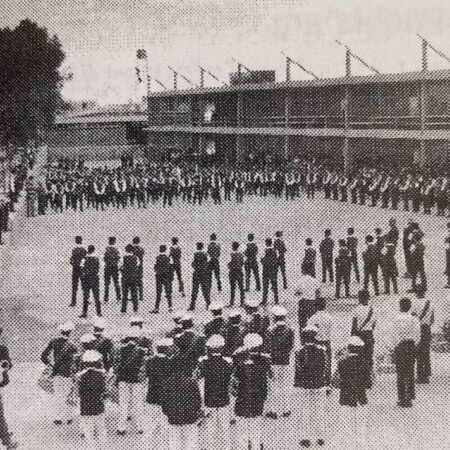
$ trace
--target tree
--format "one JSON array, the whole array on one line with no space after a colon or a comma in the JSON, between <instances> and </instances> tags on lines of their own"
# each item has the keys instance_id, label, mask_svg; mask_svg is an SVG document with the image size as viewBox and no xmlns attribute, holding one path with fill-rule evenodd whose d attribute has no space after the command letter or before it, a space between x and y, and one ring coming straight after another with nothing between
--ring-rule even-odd
<instances>
[{"instance_id":1,"label":"tree","mask_svg":"<svg viewBox=\"0 0 450 450\"><path fill-rule=\"evenodd\" d=\"M62 102L61 91L64 79L59 70L65 57L62 47L57 36L50 36L45 28L40 27L30 20L23 20L12 30L8 28L0 29L0 137L4 144L12 144L24 145L31 139L37 139L40 132L46 130L52 124L58 107Z\"/></svg>"}]
</instances>

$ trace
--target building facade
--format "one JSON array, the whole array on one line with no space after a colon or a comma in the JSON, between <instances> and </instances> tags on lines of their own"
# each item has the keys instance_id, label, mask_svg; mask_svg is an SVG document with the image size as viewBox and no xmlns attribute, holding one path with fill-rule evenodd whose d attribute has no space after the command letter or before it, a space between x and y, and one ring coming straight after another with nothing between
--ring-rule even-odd
<instances>
[{"instance_id":1,"label":"building facade","mask_svg":"<svg viewBox=\"0 0 450 450\"><path fill-rule=\"evenodd\" d=\"M379 74L371 76L349 76L338 78L234 85L215 88L197 88L183 91L177 90L150 93L148 100L148 152L151 157L182 155L188 158L207 153L235 164L248 159L263 160L269 158L280 160L314 157L343 167L348 170L360 164L384 164L402 166L414 165L446 168L450 159L450 71L423 71L394 74Z\"/></svg>"}]
</instances>

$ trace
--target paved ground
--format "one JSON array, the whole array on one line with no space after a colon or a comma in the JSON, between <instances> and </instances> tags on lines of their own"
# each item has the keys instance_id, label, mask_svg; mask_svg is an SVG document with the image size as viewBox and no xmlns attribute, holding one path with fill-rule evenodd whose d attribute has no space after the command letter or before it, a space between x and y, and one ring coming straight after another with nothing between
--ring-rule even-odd
<instances>
[{"instance_id":1,"label":"paved ground","mask_svg":"<svg viewBox=\"0 0 450 450\"><path fill-rule=\"evenodd\" d=\"M145 301L140 312L146 318L150 334L157 334L171 323L167 312L156 317L149 314L154 302L153 263L160 243L169 243L172 236L178 236L184 251L184 269L188 293L190 286L188 270L196 241L207 240L210 233L217 232L222 245L225 262L233 239L244 243L248 232L255 232L258 242L280 229L284 231L289 251L287 257L289 289L282 292L282 301L294 316L296 298L293 292L299 272L305 238L312 237L317 245L325 228L331 227L335 238L344 237L347 226L353 225L360 239L378 226L386 229L388 218L395 216L401 229L411 215L401 212L385 211L368 207L350 206L319 199L311 203L302 198L293 202L269 198L247 197L242 205L227 202L217 207L207 203L198 208L181 203L168 210L158 205L144 209L110 210L103 212L65 213L27 219L19 212L14 219L13 230L6 245L0 248L1 289L0 294L1 320L16 363L11 384L5 391L7 415L12 428L26 450L79 448L80 442L76 425L66 431L51 427L51 398L36 389L36 379L40 371L39 356L46 343L55 333L56 326L61 320L72 319L77 323L77 336L88 328L88 323L77 318L79 312L67 307L70 300L70 266L68 262L74 235L82 234L86 243L96 244L101 254L109 235L116 235L121 248L138 234L147 253L145 264ZM447 441L450 370L448 355L433 354L434 376L429 386L419 388L417 403L412 411L396 409L394 375L379 375L367 409L368 440L366 448L395 450L400 449L449 449ZM415 215L425 233L427 268L430 280L430 296L434 301L438 319L435 332L439 329L448 312L449 292L442 288L446 280L442 274L444 255L443 241L446 233L446 219ZM264 428L272 449L295 449L297 427L292 418L279 421L266 420ZM336 317L335 350L339 347L349 333L350 315L355 299L330 302L330 309ZM389 320L397 306L397 298L381 296L373 300L380 325L377 337L379 352L383 352L383 342L389 330ZM340 443L339 408L336 393L329 399L329 448L348 449L349 445ZM122 323L116 302L111 302L104 311L111 324L110 331L114 335ZM111 437L111 448L149 448L137 438L129 437L121 440ZM177 308L187 307L187 300L176 295L175 304ZM225 279L225 291L216 297L227 301L228 287ZM114 429L116 412L112 408L110 428ZM293 392L293 409L302 408ZM332 296L332 286L325 286L326 292ZM409 286L402 280L403 293ZM200 318L208 317L204 309ZM352 290L356 295L357 287L354 283ZM400 268L405 268L401 257Z\"/></svg>"}]
</instances>

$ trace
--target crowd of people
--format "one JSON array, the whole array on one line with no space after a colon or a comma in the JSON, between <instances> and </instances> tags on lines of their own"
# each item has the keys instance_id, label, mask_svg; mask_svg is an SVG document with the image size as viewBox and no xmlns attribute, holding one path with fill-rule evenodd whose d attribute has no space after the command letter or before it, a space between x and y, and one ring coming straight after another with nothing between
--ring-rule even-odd
<instances>
[{"instance_id":1,"label":"crowd of people","mask_svg":"<svg viewBox=\"0 0 450 450\"><path fill-rule=\"evenodd\" d=\"M420 212L444 216L450 213L450 185L448 177L431 175L430 171L407 170L397 171L362 167L349 174L316 161L297 161L284 168L270 164L264 168L240 166L201 166L195 163L146 162L138 163L122 161L122 166L87 168L83 161L63 160L49 164L44 177L38 180L27 179L28 216L43 215L49 210L60 212L69 209L80 211L91 208L102 210L109 207L124 208L128 206L146 207L151 203L159 202L168 207L179 201L195 204L201 204L209 199L215 204L234 199L239 203L248 195L283 197L287 200L294 200L304 195L309 199L314 199L317 192L323 193L325 199L397 210L401 206L405 211Z\"/></svg>"}]
</instances>

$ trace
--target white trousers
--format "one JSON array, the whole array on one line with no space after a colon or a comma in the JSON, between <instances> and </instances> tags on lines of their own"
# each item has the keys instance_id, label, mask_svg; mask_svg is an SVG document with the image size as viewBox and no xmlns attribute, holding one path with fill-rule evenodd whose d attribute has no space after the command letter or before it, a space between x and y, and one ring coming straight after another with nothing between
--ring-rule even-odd
<instances>
[{"instance_id":1,"label":"white trousers","mask_svg":"<svg viewBox=\"0 0 450 450\"><path fill-rule=\"evenodd\" d=\"M125 431L127 427L127 418L131 416L132 423L134 423L138 431L142 431L142 420L144 400L144 383L133 383L119 382L119 422L118 431Z\"/></svg>"},{"instance_id":2,"label":"white trousers","mask_svg":"<svg viewBox=\"0 0 450 450\"><path fill-rule=\"evenodd\" d=\"M199 446L198 431L198 427L197 423L189 425L168 425L169 450L198 450Z\"/></svg>"},{"instance_id":3,"label":"white trousers","mask_svg":"<svg viewBox=\"0 0 450 450\"><path fill-rule=\"evenodd\" d=\"M248 450L249 444L250 444L252 450L260 450L262 438L262 416L252 418L237 417L238 437L238 450Z\"/></svg>"},{"instance_id":4,"label":"white trousers","mask_svg":"<svg viewBox=\"0 0 450 450\"><path fill-rule=\"evenodd\" d=\"M290 366L276 365L271 366L273 376L271 380L270 386L268 406L268 410L279 415L289 411L288 390L292 383L290 381Z\"/></svg>"},{"instance_id":5,"label":"white trousers","mask_svg":"<svg viewBox=\"0 0 450 450\"><path fill-rule=\"evenodd\" d=\"M145 403L144 411L145 413L145 422L144 429L146 434L147 446L144 450L167 450L168 446L168 439L167 435L168 431L168 422L166 416L163 414L161 406L158 405Z\"/></svg>"},{"instance_id":6,"label":"white trousers","mask_svg":"<svg viewBox=\"0 0 450 450\"><path fill-rule=\"evenodd\" d=\"M324 388L318 389L308 389L298 388L299 396L298 403L298 409L296 413L297 422L298 440L309 440L313 443L320 439L326 440L325 431L325 409L326 391Z\"/></svg>"},{"instance_id":7,"label":"white trousers","mask_svg":"<svg viewBox=\"0 0 450 450\"><path fill-rule=\"evenodd\" d=\"M72 387L73 381L70 377L55 376L53 379L54 392L55 410L55 420L60 420L64 422L73 419L74 412L72 407L67 404L67 400Z\"/></svg>"},{"instance_id":8,"label":"white trousers","mask_svg":"<svg viewBox=\"0 0 450 450\"><path fill-rule=\"evenodd\" d=\"M208 417L206 422L208 449L227 450L231 450L230 433L230 407L228 406L218 408L208 408Z\"/></svg>"},{"instance_id":9,"label":"white trousers","mask_svg":"<svg viewBox=\"0 0 450 450\"><path fill-rule=\"evenodd\" d=\"M81 416L80 421L82 432L84 436L84 448L87 450L100 450L106 448L107 434L105 417L104 413L99 415L89 416Z\"/></svg>"},{"instance_id":10,"label":"white trousers","mask_svg":"<svg viewBox=\"0 0 450 450\"><path fill-rule=\"evenodd\" d=\"M340 413L341 427L342 432L341 436L342 445L346 446L342 448L347 448L353 450L367 448L367 407L357 407L341 406L339 410Z\"/></svg>"}]
</instances>

